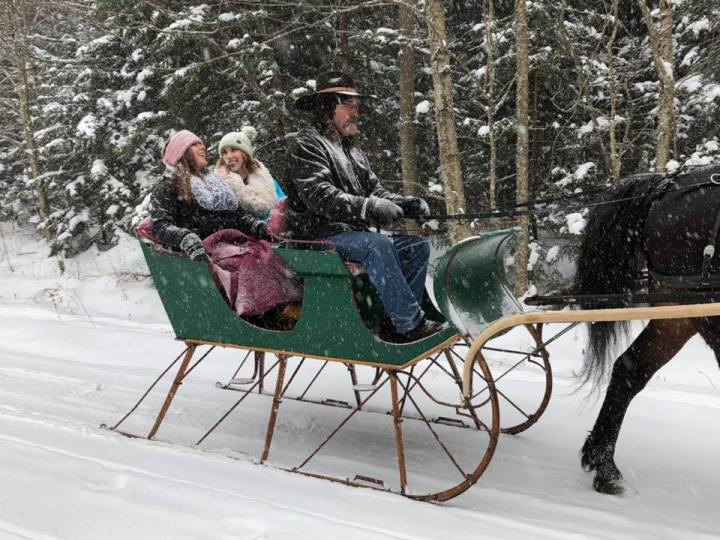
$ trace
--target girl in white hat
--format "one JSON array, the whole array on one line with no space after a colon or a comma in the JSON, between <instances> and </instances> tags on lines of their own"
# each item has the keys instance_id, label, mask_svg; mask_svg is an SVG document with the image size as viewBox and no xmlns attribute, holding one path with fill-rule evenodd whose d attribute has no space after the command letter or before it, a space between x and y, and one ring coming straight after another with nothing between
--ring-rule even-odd
<instances>
[{"instance_id":1,"label":"girl in white hat","mask_svg":"<svg viewBox=\"0 0 720 540\"><path fill-rule=\"evenodd\" d=\"M215 169L216 173L228 184L235 194L239 204L246 211L261 219L267 219L271 209L279 199L285 196L282 190L267 169L260 161L253 157L254 143L257 133L253 126L244 126L240 131L227 133L219 142L218 149L219 159Z\"/></svg>"}]
</instances>

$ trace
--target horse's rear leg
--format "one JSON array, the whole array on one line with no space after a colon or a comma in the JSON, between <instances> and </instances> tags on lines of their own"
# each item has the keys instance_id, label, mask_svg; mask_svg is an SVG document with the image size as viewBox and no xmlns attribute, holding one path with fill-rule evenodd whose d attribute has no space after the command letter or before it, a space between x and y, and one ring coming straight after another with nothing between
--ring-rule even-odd
<instances>
[{"instance_id":1,"label":"horse's rear leg","mask_svg":"<svg viewBox=\"0 0 720 540\"><path fill-rule=\"evenodd\" d=\"M630 346L615 362L606 395L597 419L581 451L581 463L584 470L596 472L593 484L595 490L603 493L618 494L623 493L622 476L614 461L615 447L624 416L631 401L645 386L655 372L672 358L698 329L697 321L689 319L651 321L648 325Z\"/></svg>"},{"instance_id":2,"label":"horse's rear leg","mask_svg":"<svg viewBox=\"0 0 720 540\"><path fill-rule=\"evenodd\" d=\"M707 344L713 351L720 368L720 317L707 317L700 319L699 330L702 337Z\"/></svg>"}]
</instances>

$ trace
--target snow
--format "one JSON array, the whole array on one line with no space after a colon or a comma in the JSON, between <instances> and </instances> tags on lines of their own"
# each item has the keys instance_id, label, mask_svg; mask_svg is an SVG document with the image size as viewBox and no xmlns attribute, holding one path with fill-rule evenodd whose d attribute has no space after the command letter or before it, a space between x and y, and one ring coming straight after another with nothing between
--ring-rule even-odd
<instances>
[{"instance_id":1,"label":"snow","mask_svg":"<svg viewBox=\"0 0 720 540\"><path fill-rule=\"evenodd\" d=\"M189 18L187 19L182 19L172 22L168 27L163 30L166 32L171 33L174 31L184 29L192 26L194 22L198 22L196 20Z\"/></svg>"},{"instance_id":2,"label":"snow","mask_svg":"<svg viewBox=\"0 0 720 540\"><path fill-rule=\"evenodd\" d=\"M95 159L91 167L91 175L95 178L102 176L108 173L107 167L103 159Z\"/></svg>"},{"instance_id":3,"label":"snow","mask_svg":"<svg viewBox=\"0 0 720 540\"><path fill-rule=\"evenodd\" d=\"M682 67L687 66L691 66L694 62L697 57L698 59L699 52L697 48L693 48L686 54L681 62L680 66Z\"/></svg>"},{"instance_id":4,"label":"snow","mask_svg":"<svg viewBox=\"0 0 720 540\"><path fill-rule=\"evenodd\" d=\"M65 144L66 140L62 138L57 138L52 140L46 144L42 147L43 151L51 150L52 149L56 147L61 146Z\"/></svg>"},{"instance_id":5,"label":"snow","mask_svg":"<svg viewBox=\"0 0 720 540\"><path fill-rule=\"evenodd\" d=\"M136 120L141 122L149 120L156 118L160 114L153 111L146 111L139 113L136 118Z\"/></svg>"},{"instance_id":6,"label":"snow","mask_svg":"<svg viewBox=\"0 0 720 540\"><path fill-rule=\"evenodd\" d=\"M416 111L416 115L423 114L428 114L431 109L431 105L429 101L428 100L424 100L416 104L415 111Z\"/></svg>"},{"instance_id":7,"label":"snow","mask_svg":"<svg viewBox=\"0 0 720 540\"><path fill-rule=\"evenodd\" d=\"M76 50L75 55L77 57L81 57L88 52L96 49L102 46L107 45L115 41L116 37L110 34L99 37L91 41L85 45L81 46Z\"/></svg>"},{"instance_id":8,"label":"snow","mask_svg":"<svg viewBox=\"0 0 720 540\"><path fill-rule=\"evenodd\" d=\"M57 112L61 112L65 109L60 103L56 102L51 102L44 105L42 109L43 114L46 115L51 114Z\"/></svg>"},{"instance_id":9,"label":"snow","mask_svg":"<svg viewBox=\"0 0 720 540\"><path fill-rule=\"evenodd\" d=\"M75 215L69 219L68 224L68 231L72 232L78 225L89 222L90 218L89 217L89 213L87 209L83 209L81 212Z\"/></svg>"},{"instance_id":10,"label":"snow","mask_svg":"<svg viewBox=\"0 0 720 540\"><path fill-rule=\"evenodd\" d=\"M547 252L545 260L548 264L552 262L556 259L560 252L560 247L556 245L557 246L552 246Z\"/></svg>"},{"instance_id":11,"label":"snow","mask_svg":"<svg viewBox=\"0 0 720 540\"><path fill-rule=\"evenodd\" d=\"M77 133L82 136L89 138L94 137L97 126L97 119L94 114L90 113L82 118L78 124L76 128Z\"/></svg>"},{"instance_id":12,"label":"snow","mask_svg":"<svg viewBox=\"0 0 720 540\"><path fill-rule=\"evenodd\" d=\"M232 12L224 12L226 13L222 13L218 16L218 20L221 22L230 22L242 16L236 14Z\"/></svg>"},{"instance_id":13,"label":"snow","mask_svg":"<svg viewBox=\"0 0 720 540\"><path fill-rule=\"evenodd\" d=\"M539 244L535 242L531 242L529 245L530 252L529 254L527 267L528 271L532 271L532 270L537 263L540 258L541 254L541 249Z\"/></svg>"},{"instance_id":14,"label":"snow","mask_svg":"<svg viewBox=\"0 0 720 540\"><path fill-rule=\"evenodd\" d=\"M66 262L67 270L61 277L42 242L12 225L0 224L0 423L0 538L112 539L401 539L476 538L510 539L615 538L652 539L700 539L717 537L720 439L715 428L720 420L720 371L709 349L696 337L653 378L629 409L615 456L632 490L621 499L592 492L591 478L580 470L577 452L601 405L577 387L573 373L579 368L584 339L582 330L568 333L551 346L555 390L548 409L536 425L517 436L502 435L490 466L475 486L461 496L443 504L420 503L378 491L346 487L256 464L242 449L244 443L260 449L270 401L259 396L243 412L241 406L226 420L223 431L198 447L192 444L239 396L216 389L213 382L233 374L240 352L228 350L214 352L182 385L156 441L126 438L98 427L103 422L117 422L182 347L175 341L161 304L147 277L137 242L122 234L119 246L102 253L94 249ZM334 425L333 408L282 402L270 465L280 463L317 430ZM396 477L394 447L380 446L374 432L391 426L384 415L369 415L366 435L339 444L337 466L361 464L356 456L372 456L379 475ZM534 396L545 384L531 371L506 376L508 387ZM147 427L162 402L161 392L153 397L132 427ZM345 366L328 366L328 388L345 386L348 375ZM515 330L497 340L498 347L525 343ZM501 369L505 358L499 351L488 355L493 369ZM431 475L441 463L435 460L426 463Z\"/></svg>"},{"instance_id":15,"label":"snow","mask_svg":"<svg viewBox=\"0 0 720 540\"><path fill-rule=\"evenodd\" d=\"M567 174L560 180L554 183L560 187L564 187L574 181L578 180L582 180L587 177L591 169L596 167L595 163L591 162L587 162L578 166L576 170L571 174ZM558 174L564 171L557 168L553 170L553 174Z\"/></svg>"},{"instance_id":16,"label":"snow","mask_svg":"<svg viewBox=\"0 0 720 540\"><path fill-rule=\"evenodd\" d=\"M77 195L77 189L85 183L85 179L83 175L81 175L76 177L76 179L68 183L65 188L68 192L73 197Z\"/></svg>"},{"instance_id":17,"label":"snow","mask_svg":"<svg viewBox=\"0 0 720 540\"><path fill-rule=\"evenodd\" d=\"M154 70L153 70L149 68L144 68L137 74L136 78L136 82L139 84L143 84L146 79L154 74Z\"/></svg>"},{"instance_id":18,"label":"snow","mask_svg":"<svg viewBox=\"0 0 720 540\"><path fill-rule=\"evenodd\" d=\"M134 95L134 89L128 89L126 90L122 90L115 92L115 101L123 103L128 107L131 105L132 99Z\"/></svg>"},{"instance_id":19,"label":"snow","mask_svg":"<svg viewBox=\"0 0 720 540\"><path fill-rule=\"evenodd\" d=\"M703 75L692 75L678 84L678 88L687 92L692 93L703 87Z\"/></svg>"},{"instance_id":20,"label":"snow","mask_svg":"<svg viewBox=\"0 0 720 540\"><path fill-rule=\"evenodd\" d=\"M695 37L698 37L700 33L704 30L710 30L710 21L705 16L700 19L695 21L687 27L694 33Z\"/></svg>"},{"instance_id":21,"label":"snow","mask_svg":"<svg viewBox=\"0 0 720 540\"><path fill-rule=\"evenodd\" d=\"M699 152L695 152L685 161L684 165L688 167L693 166L702 166L714 164L716 160L712 156L704 155Z\"/></svg>"},{"instance_id":22,"label":"snow","mask_svg":"<svg viewBox=\"0 0 720 540\"><path fill-rule=\"evenodd\" d=\"M675 79L674 78L673 68L673 64L664 60L660 60L660 64L662 67L666 77L671 80Z\"/></svg>"},{"instance_id":23,"label":"snow","mask_svg":"<svg viewBox=\"0 0 720 540\"><path fill-rule=\"evenodd\" d=\"M704 100L708 103L715 100L716 98L720 98L720 84L708 84L704 89Z\"/></svg>"},{"instance_id":24,"label":"snow","mask_svg":"<svg viewBox=\"0 0 720 540\"><path fill-rule=\"evenodd\" d=\"M571 213L566 215L567 228L569 233L577 235L582 234L586 224L586 221L581 213Z\"/></svg>"},{"instance_id":25,"label":"snow","mask_svg":"<svg viewBox=\"0 0 720 540\"><path fill-rule=\"evenodd\" d=\"M667 171L671 173L675 171L680 167L680 163L673 159L671 159L666 163L666 167Z\"/></svg>"},{"instance_id":26,"label":"snow","mask_svg":"<svg viewBox=\"0 0 720 540\"><path fill-rule=\"evenodd\" d=\"M596 167L595 162L586 162L586 163L579 165L574 174L576 179L581 180L585 178L588 174L590 170Z\"/></svg>"}]
</instances>

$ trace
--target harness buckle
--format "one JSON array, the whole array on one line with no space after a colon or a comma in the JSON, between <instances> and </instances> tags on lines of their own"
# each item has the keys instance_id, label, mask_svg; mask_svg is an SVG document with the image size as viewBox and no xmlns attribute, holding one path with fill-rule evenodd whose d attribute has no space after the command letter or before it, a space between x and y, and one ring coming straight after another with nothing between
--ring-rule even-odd
<instances>
[{"instance_id":1,"label":"harness buckle","mask_svg":"<svg viewBox=\"0 0 720 540\"><path fill-rule=\"evenodd\" d=\"M716 185L720 185L720 173L715 173L711 175L710 178L711 183L715 184Z\"/></svg>"},{"instance_id":2,"label":"harness buckle","mask_svg":"<svg viewBox=\"0 0 720 540\"><path fill-rule=\"evenodd\" d=\"M701 266L701 277L705 278L710 276L710 266L713 256L714 258L715 249L713 244L709 244L705 246L703 253L703 260Z\"/></svg>"}]
</instances>

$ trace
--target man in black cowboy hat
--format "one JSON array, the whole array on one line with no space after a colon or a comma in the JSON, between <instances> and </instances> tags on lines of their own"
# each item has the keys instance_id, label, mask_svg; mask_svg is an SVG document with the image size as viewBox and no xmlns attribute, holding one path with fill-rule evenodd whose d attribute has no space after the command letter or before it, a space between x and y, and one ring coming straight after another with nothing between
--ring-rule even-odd
<instances>
[{"instance_id":1,"label":"man in black cowboy hat","mask_svg":"<svg viewBox=\"0 0 720 540\"><path fill-rule=\"evenodd\" d=\"M366 269L400 338L409 341L420 339L443 329L443 325L426 319L420 306L424 293L429 251L428 243L419 236L389 236L369 231L371 225L392 226L405 217L421 217L430 213L427 203L421 198L404 196L387 191L370 168L366 155L355 145L361 99L366 97L355 91L353 77L339 71L320 74L316 82L316 91L297 100L294 108L313 114L314 126L300 131L290 154L287 194L289 203L288 222L291 233L300 238L329 240L343 259L360 262Z\"/></svg>"}]
</instances>

